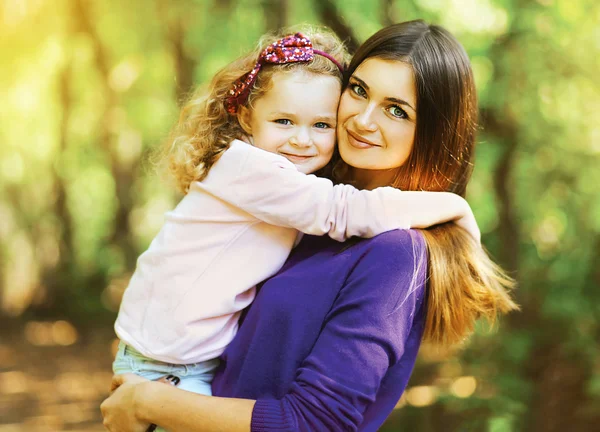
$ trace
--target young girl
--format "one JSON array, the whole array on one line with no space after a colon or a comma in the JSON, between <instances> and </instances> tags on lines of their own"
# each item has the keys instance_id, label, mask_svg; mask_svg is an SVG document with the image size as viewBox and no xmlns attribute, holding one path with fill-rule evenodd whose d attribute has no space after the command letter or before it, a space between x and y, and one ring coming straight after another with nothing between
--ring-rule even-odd
<instances>
[{"instance_id":1,"label":"young girl","mask_svg":"<svg viewBox=\"0 0 600 432\"><path fill-rule=\"evenodd\" d=\"M181 378L181 389L211 395L210 385L218 357L235 335L241 311L255 298L255 285L276 273L283 265L298 237L298 232L328 236L341 241L353 236L372 237L386 231L399 228L424 227L454 219L478 239L479 233L468 204L456 194L430 192L405 192L389 187L360 191L349 185L333 185L330 180L309 174L324 168L332 157L336 139L336 113L341 91L342 67L348 57L343 45L333 34L322 30L308 34L310 38L298 33L281 38L263 37L256 51L231 63L215 76L206 94L193 99L184 109L168 153L171 168L186 195L173 211L166 214L166 222L146 252L140 256L136 270L124 295L115 329L121 341L113 370L117 374L132 372L153 380L170 373ZM351 144L359 148L365 144L355 139Z\"/></svg>"}]
</instances>

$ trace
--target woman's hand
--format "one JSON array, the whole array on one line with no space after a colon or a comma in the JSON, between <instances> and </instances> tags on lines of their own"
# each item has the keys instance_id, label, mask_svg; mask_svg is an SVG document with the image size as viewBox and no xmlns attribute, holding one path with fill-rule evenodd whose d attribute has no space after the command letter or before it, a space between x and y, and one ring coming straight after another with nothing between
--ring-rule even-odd
<instances>
[{"instance_id":1,"label":"woman's hand","mask_svg":"<svg viewBox=\"0 0 600 432\"><path fill-rule=\"evenodd\" d=\"M104 419L103 423L106 429L111 432L144 432L150 424L140 421L136 416L135 404L137 393L140 389L140 386L150 381L133 374L122 374L113 376L111 387L111 394L100 406L102 414Z\"/></svg>"},{"instance_id":2,"label":"woman's hand","mask_svg":"<svg viewBox=\"0 0 600 432\"><path fill-rule=\"evenodd\" d=\"M134 384L138 384L149 381L147 379L131 373L127 373L125 374L121 374L113 375L111 383L110 394L111 394L118 388L122 385L126 383Z\"/></svg>"}]
</instances>

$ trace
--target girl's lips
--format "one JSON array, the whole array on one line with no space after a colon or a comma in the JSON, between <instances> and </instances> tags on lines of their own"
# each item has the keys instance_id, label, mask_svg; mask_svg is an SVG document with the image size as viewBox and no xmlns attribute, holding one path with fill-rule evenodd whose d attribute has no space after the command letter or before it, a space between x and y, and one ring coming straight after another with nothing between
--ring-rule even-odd
<instances>
[{"instance_id":1,"label":"girl's lips","mask_svg":"<svg viewBox=\"0 0 600 432\"><path fill-rule=\"evenodd\" d=\"M301 163L306 161L312 158L314 156L302 156L290 154L283 153L279 153L282 155L290 161L290 162L295 163Z\"/></svg>"},{"instance_id":2,"label":"girl's lips","mask_svg":"<svg viewBox=\"0 0 600 432\"><path fill-rule=\"evenodd\" d=\"M360 136L354 134L349 131L347 131L348 140L351 146L352 146L358 149L367 149L375 147L380 147L376 145L366 141L363 141Z\"/></svg>"}]
</instances>

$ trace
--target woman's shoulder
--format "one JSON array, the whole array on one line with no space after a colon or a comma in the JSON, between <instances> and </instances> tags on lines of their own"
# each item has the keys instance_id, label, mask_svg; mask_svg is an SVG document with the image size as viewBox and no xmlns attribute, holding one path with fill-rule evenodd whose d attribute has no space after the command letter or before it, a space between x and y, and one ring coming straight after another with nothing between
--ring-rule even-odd
<instances>
[{"instance_id":1,"label":"woman's shoulder","mask_svg":"<svg viewBox=\"0 0 600 432\"><path fill-rule=\"evenodd\" d=\"M361 242L363 248L370 253L378 254L382 254L383 259L388 260L395 260L400 256L413 259L426 258L427 254L427 250L425 240L422 234L419 230L410 229L408 230L398 229L385 232L370 239L366 239Z\"/></svg>"},{"instance_id":2,"label":"woman's shoulder","mask_svg":"<svg viewBox=\"0 0 600 432\"><path fill-rule=\"evenodd\" d=\"M415 281L420 286L424 286L427 273L427 249L424 237L419 230L392 230L369 239L362 239L351 245L347 250L349 254L349 279L359 279L370 285L375 284L383 286L387 284L391 287L402 285L409 281L411 286Z\"/></svg>"},{"instance_id":3,"label":"woman's shoulder","mask_svg":"<svg viewBox=\"0 0 600 432\"><path fill-rule=\"evenodd\" d=\"M422 300L427 278L427 250L424 238L421 232L417 230L393 230L379 235L370 239L359 241L348 249L349 254L348 273L342 288L345 297L356 299L363 305L368 304L372 305L369 313L374 316L380 314L385 315L396 312L399 305L403 305L407 307L417 305Z\"/></svg>"}]
</instances>

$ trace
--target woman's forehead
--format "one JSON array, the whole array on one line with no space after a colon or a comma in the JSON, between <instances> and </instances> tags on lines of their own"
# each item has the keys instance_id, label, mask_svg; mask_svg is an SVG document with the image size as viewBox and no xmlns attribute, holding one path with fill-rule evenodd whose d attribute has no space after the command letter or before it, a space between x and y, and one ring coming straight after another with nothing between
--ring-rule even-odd
<instances>
[{"instance_id":1,"label":"woman's forehead","mask_svg":"<svg viewBox=\"0 0 600 432\"><path fill-rule=\"evenodd\" d=\"M359 65L353 73L352 77L360 80L366 85L373 96L377 97L403 99L415 108L416 104L416 88L413 69L409 64L398 60L392 60L377 58L368 58Z\"/></svg>"}]
</instances>

